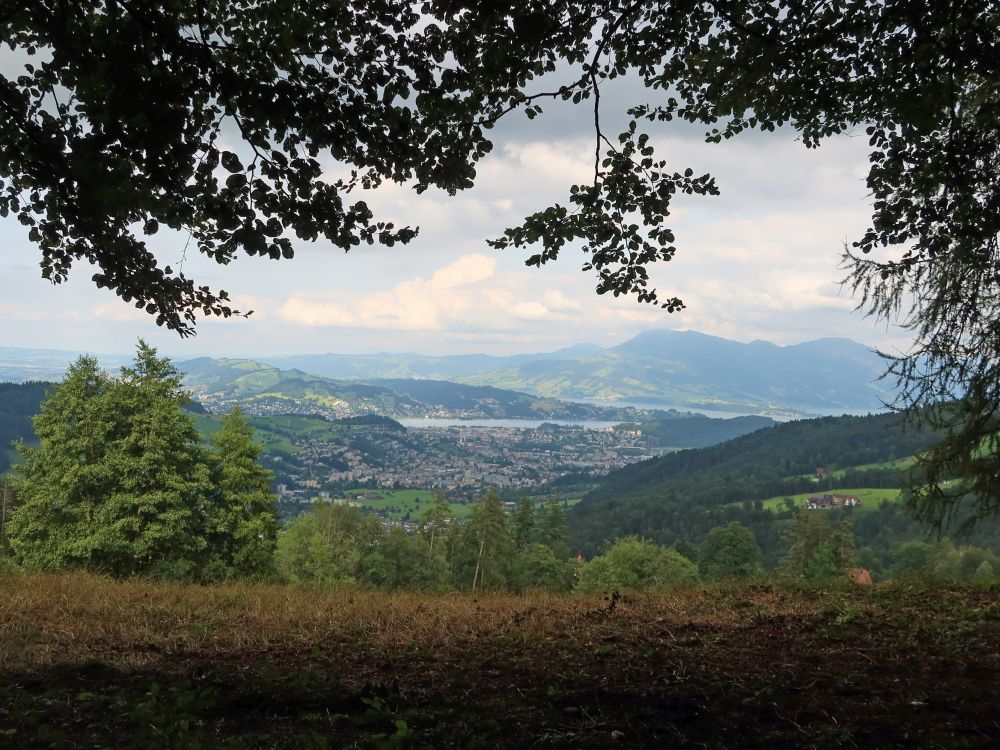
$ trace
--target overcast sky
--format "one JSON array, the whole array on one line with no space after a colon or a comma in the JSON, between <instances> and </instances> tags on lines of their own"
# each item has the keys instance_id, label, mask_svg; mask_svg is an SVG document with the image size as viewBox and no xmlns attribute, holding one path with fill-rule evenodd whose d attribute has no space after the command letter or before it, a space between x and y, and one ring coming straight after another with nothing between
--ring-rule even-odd
<instances>
[{"instance_id":1,"label":"overcast sky","mask_svg":"<svg viewBox=\"0 0 1000 750\"><path fill-rule=\"evenodd\" d=\"M38 254L15 219L0 221L0 278L0 345L60 348L108 353L129 352L141 336L172 356L232 356L332 352L514 353L551 350L581 342L612 346L648 328L693 330L743 341L759 339L785 344L838 335L888 350L904 345L906 335L855 312L855 300L838 283L844 272L837 268L846 242L861 237L871 210L864 182L867 166L866 138L845 134L807 151L790 132L745 135L723 144L705 144L700 130L681 126L655 131L657 150L674 168L714 174L722 196L677 198L673 215L678 251L674 261L653 267L652 280L662 296L679 295L688 307L675 315L628 299L594 294L595 276L580 270L584 255L571 251L541 270L523 266L528 253L492 251L485 243L529 213L566 198L570 184L587 181L593 165L592 115L584 107L558 106L533 122L516 113L495 131L495 150L479 167L476 188L454 197L431 191L419 196L407 185L389 185L366 197L378 217L420 227L420 236L406 247L361 247L346 254L324 242L296 244L296 259L279 261L244 257L225 268L189 254L183 269L201 283L228 290L241 308L255 310L250 319L203 320L194 339L181 340L108 292L92 287L89 267L78 264L67 283L53 287L39 277ZM607 132L616 134L614 112L647 96L625 88L604 95ZM158 253L175 267L181 258L185 236L157 234Z\"/></svg>"}]
</instances>

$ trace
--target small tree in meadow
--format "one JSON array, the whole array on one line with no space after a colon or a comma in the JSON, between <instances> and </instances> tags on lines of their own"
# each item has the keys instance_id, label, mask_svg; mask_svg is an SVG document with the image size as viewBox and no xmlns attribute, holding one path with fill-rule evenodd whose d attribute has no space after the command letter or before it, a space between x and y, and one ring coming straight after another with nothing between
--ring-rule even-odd
<instances>
[{"instance_id":1,"label":"small tree in meadow","mask_svg":"<svg viewBox=\"0 0 1000 750\"><path fill-rule=\"evenodd\" d=\"M699 550L698 567L702 578L706 580L716 580L724 578L749 578L761 571L761 551L751 531L741 523L733 521L725 527L716 527L709 531Z\"/></svg>"},{"instance_id":2,"label":"small tree in meadow","mask_svg":"<svg viewBox=\"0 0 1000 750\"><path fill-rule=\"evenodd\" d=\"M659 547L652 542L634 537L626 537L616 541L605 553L594 558L581 569L576 589L585 592L591 592L630 589L666 589L698 583L698 570L695 564L675 551Z\"/></svg>"}]
</instances>

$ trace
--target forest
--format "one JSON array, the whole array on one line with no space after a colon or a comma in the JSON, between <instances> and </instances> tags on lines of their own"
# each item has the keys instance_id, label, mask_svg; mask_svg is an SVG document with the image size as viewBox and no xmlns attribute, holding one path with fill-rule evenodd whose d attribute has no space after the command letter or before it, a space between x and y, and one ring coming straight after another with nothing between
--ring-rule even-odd
<instances>
[{"instance_id":1,"label":"forest","mask_svg":"<svg viewBox=\"0 0 1000 750\"><path fill-rule=\"evenodd\" d=\"M45 382L13 383L0 383L0 475L10 468L11 444L18 441L33 441L34 435L32 419L38 412L47 390L54 384Z\"/></svg>"}]
</instances>

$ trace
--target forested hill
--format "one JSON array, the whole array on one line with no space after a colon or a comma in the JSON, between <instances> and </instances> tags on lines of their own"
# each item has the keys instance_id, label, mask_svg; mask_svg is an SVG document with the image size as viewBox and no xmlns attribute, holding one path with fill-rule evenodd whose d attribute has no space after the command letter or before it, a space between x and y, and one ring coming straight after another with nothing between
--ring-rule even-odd
<instances>
[{"instance_id":1,"label":"forested hill","mask_svg":"<svg viewBox=\"0 0 1000 750\"><path fill-rule=\"evenodd\" d=\"M47 382L28 382L24 383L0 383L0 474L9 468L13 450L11 443L18 440L33 441L34 437L32 418L38 411L46 392L54 384Z\"/></svg>"},{"instance_id":2,"label":"forested hill","mask_svg":"<svg viewBox=\"0 0 1000 750\"><path fill-rule=\"evenodd\" d=\"M655 437L663 448L698 448L714 445L765 428L774 426L777 422L769 417L759 416L744 416L725 419L712 418L699 414L681 414L675 411L668 414L669 418L665 418L637 423L624 423L617 426L616 430L640 430L644 436Z\"/></svg>"},{"instance_id":3,"label":"forested hill","mask_svg":"<svg viewBox=\"0 0 1000 750\"><path fill-rule=\"evenodd\" d=\"M720 514L712 511L732 504L837 487L898 487L899 469L893 466L878 466L908 457L930 446L936 437L929 430L904 428L897 413L861 417L847 416L795 421L766 428L712 447L681 451L629 466L609 474L598 488L587 494L570 515L576 542L589 548L610 535L639 534L662 542L698 534L705 523L714 523ZM816 469L822 467L831 476L817 483Z\"/></svg>"}]
</instances>

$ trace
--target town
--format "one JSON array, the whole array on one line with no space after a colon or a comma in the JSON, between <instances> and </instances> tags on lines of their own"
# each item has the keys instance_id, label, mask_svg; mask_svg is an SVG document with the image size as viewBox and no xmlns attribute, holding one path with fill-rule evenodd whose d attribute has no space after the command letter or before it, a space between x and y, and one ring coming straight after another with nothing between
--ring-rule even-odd
<instances>
[{"instance_id":1,"label":"town","mask_svg":"<svg viewBox=\"0 0 1000 750\"><path fill-rule=\"evenodd\" d=\"M390 426L359 426L342 431L336 439L318 439L294 435L295 456L267 455L264 461L276 474L276 489L283 504L312 502L316 498L334 497L347 487L395 488L406 487L442 490L451 497L470 499L489 487L524 489L541 486L571 474L603 474L663 452L655 439L641 434L638 430L611 428L598 429L546 423L536 428L465 426L433 427L404 429Z\"/></svg>"}]
</instances>

